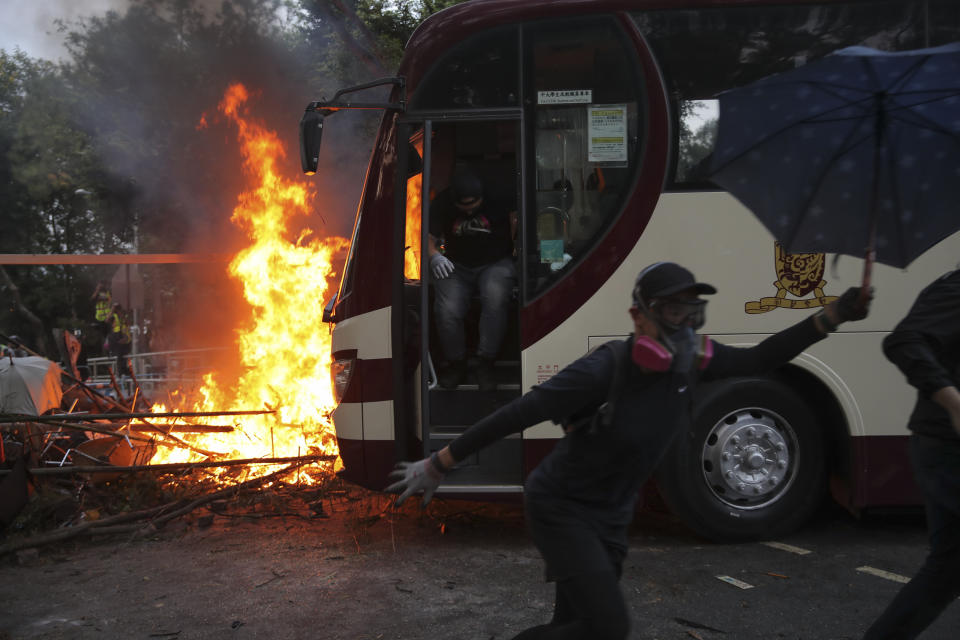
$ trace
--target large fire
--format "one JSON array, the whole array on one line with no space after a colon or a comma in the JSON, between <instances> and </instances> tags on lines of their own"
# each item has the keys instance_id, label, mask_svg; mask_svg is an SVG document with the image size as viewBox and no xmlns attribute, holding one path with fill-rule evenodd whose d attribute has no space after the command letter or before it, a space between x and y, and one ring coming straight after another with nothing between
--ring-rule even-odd
<instances>
[{"instance_id":1,"label":"large fire","mask_svg":"<svg viewBox=\"0 0 960 640\"><path fill-rule=\"evenodd\" d=\"M404 263L404 276L410 280L420 280L421 207L422 174L418 173L407 180L406 205L405 244Z\"/></svg>"},{"instance_id":2,"label":"large fire","mask_svg":"<svg viewBox=\"0 0 960 640\"><path fill-rule=\"evenodd\" d=\"M410 280L420 280L421 232L422 181L423 173L419 172L407 179L405 214L405 241L404 264L404 277ZM410 141L422 158L424 146L422 138L418 137Z\"/></svg>"},{"instance_id":3,"label":"large fire","mask_svg":"<svg viewBox=\"0 0 960 640\"><path fill-rule=\"evenodd\" d=\"M330 417L334 405L329 369L331 361L329 328L319 322L333 273L333 258L347 247L348 241L340 237L318 238L310 228L291 229L296 217L310 215L313 193L304 185L282 177L279 161L285 157L284 148L276 133L248 115L249 93L242 84L229 86L218 110L237 127L242 150L244 172L249 178L249 189L241 193L230 220L244 230L251 243L230 261L228 273L242 283L244 296L250 306L251 319L237 334L235 342L245 371L231 388L221 388L216 372L206 374L198 396L176 408L154 405L153 411L214 411L275 410L272 414L242 417L232 433L183 434L182 438L196 448L215 452L226 458L290 457L311 454L336 455L338 451ZM185 462L205 459L199 454L186 449L161 447L150 462L154 463ZM207 424L223 423L223 419L209 418ZM253 468L252 473L265 473L268 469Z\"/></svg>"}]
</instances>

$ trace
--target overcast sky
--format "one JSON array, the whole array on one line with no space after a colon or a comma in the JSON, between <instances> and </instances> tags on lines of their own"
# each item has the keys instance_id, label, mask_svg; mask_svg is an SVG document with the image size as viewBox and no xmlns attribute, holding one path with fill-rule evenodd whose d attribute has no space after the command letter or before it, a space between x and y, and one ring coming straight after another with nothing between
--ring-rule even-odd
<instances>
[{"instance_id":1,"label":"overcast sky","mask_svg":"<svg viewBox=\"0 0 960 640\"><path fill-rule=\"evenodd\" d=\"M108 9L126 5L124 0L0 0L0 48L10 52L19 47L32 57L54 60L67 55L63 45L63 36L57 32L55 21L59 19L70 22L86 16L104 14Z\"/></svg>"}]
</instances>

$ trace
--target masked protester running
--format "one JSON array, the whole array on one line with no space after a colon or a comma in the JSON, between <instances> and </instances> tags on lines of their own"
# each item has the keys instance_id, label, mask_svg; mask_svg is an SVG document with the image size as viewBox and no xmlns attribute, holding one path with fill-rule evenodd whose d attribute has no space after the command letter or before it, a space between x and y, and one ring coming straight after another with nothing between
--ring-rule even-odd
<instances>
[{"instance_id":1,"label":"masked protester running","mask_svg":"<svg viewBox=\"0 0 960 640\"><path fill-rule=\"evenodd\" d=\"M911 432L909 451L916 481L923 495L928 528L929 552L923 564L866 632L863 640L908 640L918 637L952 603L960 596L960 269L940 277L921 291L906 316L883 341L883 350L888 359L897 366L917 392L916 401L907 425Z\"/></svg>"},{"instance_id":2,"label":"masked protester running","mask_svg":"<svg viewBox=\"0 0 960 640\"><path fill-rule=\"evenodd\" d=\"M673 262L658 262L642 270L635 281L629 312L635 332L626 339L591 351L521 397L478 422L443 449L416 463L399 463L389 477L396 480L386 491L399 492L398 504L422 490L425 505L448 473L454 473L457 462L499 439L549 419L565 426L566 434L527 479L524 492L527 520L533 539L546 564L546 579L557 584L553 620L521 632L515 639L620 639L628 637L630 623L627 605L618 585L628 546L627 529L634 516L637 495L676 436L688 430L691 398L696 381L762 373L785 363L836 329L844 321L866 318L867 304L859 303L859 289L852 288L825 308L750 348L730 347L695 333L704 324L706 301L699 296L717 293L713 286L697 281L689 270ZM622 385L611 409L607 396L611 385Z\"/></svg>"}]
</instances>

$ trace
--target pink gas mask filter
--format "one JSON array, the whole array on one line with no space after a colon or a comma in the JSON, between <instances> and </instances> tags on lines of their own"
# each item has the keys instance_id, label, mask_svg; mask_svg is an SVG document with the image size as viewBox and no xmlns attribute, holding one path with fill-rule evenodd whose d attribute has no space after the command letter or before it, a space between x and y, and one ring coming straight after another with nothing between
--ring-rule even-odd
<instances>
[{"instance_id":1,"label":"pink gas mask filter","mask_svg":"<svg viewBox=\"0 0 960 640\"><path fill-rule=\"evenodd\" d=\"M655 372L667 372L673 368L676 360L674 352L669 349L661 342L649 336L641 335L636 337L632 349L632 359L635 364L647 370ZM693 358L692 369L703 370L707 367L713 355L713 343L707 336L695 335L696 351Z\"/></svg>"}]
</instances>

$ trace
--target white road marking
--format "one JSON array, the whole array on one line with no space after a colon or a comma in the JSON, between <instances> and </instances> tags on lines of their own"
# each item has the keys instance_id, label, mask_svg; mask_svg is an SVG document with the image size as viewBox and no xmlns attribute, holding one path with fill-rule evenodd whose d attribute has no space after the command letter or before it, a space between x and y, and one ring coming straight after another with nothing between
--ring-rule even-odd
<instances>
[{"instance_id":1,"label":"white road marking","mask_svg":"<svg viewBox=\"0 0 960 640\"><path fill-rule=\"evenodd\" d=\"M779 542L768 541L760 543L766 546L799 555L805 555L813 552L803 548Z\"/></svg>"},{"instance_id":2,"label":"white road marking","mask_svg":"<svg viewBox=\"0 0 960 640\"><path fill-rule=\"evenodd\" d=\"M910 578L880 569L868 566L857 567L856 571L869 574L899 583L906 583L910 581Z\"/></svg>"},{"instance_id":3,"label":"white road marking","mask_svg":"<svg viewBox=\"0 0 960 640\"><path fill-rule=\"evenodd\" d=\"M754 585L747 583L727 575L719 575L715 577L720 580L728 583L737 587L741 589L751 589Z\"/></svg>"}]
</instances>

